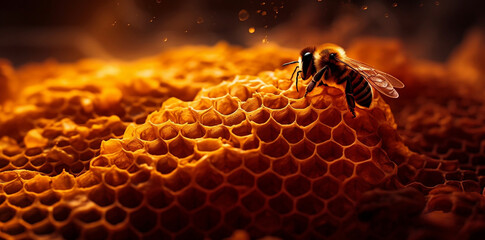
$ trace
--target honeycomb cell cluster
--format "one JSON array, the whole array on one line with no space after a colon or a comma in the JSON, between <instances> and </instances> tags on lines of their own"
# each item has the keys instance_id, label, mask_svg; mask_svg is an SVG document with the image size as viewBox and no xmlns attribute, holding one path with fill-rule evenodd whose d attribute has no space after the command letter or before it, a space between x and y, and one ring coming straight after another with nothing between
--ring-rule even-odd
<instances>
[{"instance_id":1,"label":"honeycomb cell cluster","mask_svg":"<svg viewBox=\"0 0 485 240\"><path fill-rule=\"evenodd\" d=\"M289 78L292 69L277 70L279 65L297 56L298 51L271 46L242 49L220 44L213 47L185 47L166 52L158 56L127 63L84 60L75 64L44 63L15 70L4 64L0 73L10 98L4 101L0 113L0 238L129 239L240 239L270 236L285 239L419 239L460 237L479 240L485 226L485 208L482 135L484 111L472 87L460 86L447 80L451 73L442 65L415 60L405 54L396 40L362 39L348 48L350 56L367 62L400 78L407 85L397 102L386 103L377 93L369 109L356 108L356 119L349 113L343 92L337 88L317 87L304 98L305 83L297 88ZM16 79L26 79L28 86L23 88L16 85ZM415 95L423 87L422 97Z\"/></svg>"}]
</instances>

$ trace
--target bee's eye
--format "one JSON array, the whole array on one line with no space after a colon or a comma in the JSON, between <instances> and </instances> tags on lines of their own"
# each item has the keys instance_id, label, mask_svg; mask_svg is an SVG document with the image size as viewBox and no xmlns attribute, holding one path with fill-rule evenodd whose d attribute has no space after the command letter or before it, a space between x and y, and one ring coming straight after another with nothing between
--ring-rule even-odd
<instances>
[{"instance_id":1,"label":"bee's eye","mask_svg":"<svg viewBox=\"0 0 485 240\"><path fill-rule=\"evenodd\" d=\"M335 58L336 56L336 54L335 53L331 53L329 56L331 57L329 58Z\"/></svg>"},{"instance_id":2,"label":"bee's eye","mask_svg":"<svg viewBox=\"0 0 485 240\"><path fill-rule=\"evenodd\" d=\"M306 52L304 55L304 57L312 56L311 55L311 53L310 52Z\"/></svg>"}]
</instances>

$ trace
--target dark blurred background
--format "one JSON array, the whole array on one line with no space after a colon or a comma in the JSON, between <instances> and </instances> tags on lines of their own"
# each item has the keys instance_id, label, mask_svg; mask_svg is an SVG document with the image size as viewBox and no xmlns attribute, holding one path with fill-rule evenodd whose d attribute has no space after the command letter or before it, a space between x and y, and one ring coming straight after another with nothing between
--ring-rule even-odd
<instances>
[{"instance_id":1,"label":"dark blurred background","mask_svg":"<svg viewBox=\"0 0 485 240\"><path fill-rule=\"evenodd\" d=\"M341 0L136 0L41 0L18 0L14 1L1 1L0 6L0 58L6 58L16 65L53 58L63 62L74 61L85 57L130 59L156 54L168 48L188 44L205 44L212 45L220 41L225 41L235 45L250 46L256 44L275 43L285 46L299 48L308 45L332 42L345 46L360 36L396 37L402 40L406 49L415 56L443 62L471 28L485 28L485 0L361 0L357 1Z\"/></svg>"}]
</instances>

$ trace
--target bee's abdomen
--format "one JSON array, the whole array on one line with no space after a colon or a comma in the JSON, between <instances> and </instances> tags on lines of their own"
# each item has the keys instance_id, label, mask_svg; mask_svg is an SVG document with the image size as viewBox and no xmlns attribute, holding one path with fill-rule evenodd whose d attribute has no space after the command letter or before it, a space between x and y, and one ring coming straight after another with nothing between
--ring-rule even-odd
<instances>
[{"instance_id":1,"label":"bee's abdomen","mask_svg":"<svg viewBox=\"0 0 485 240\"><path fill-rule=\"evenodd\" d=\"M359 74L357 74L357 76L353 79L352 83L353 91L355 102L361 106L369 108L368 107L371 105L373 97L372 95L372 91L371 87L363 77Z\"/></svg>"}]
</instances>

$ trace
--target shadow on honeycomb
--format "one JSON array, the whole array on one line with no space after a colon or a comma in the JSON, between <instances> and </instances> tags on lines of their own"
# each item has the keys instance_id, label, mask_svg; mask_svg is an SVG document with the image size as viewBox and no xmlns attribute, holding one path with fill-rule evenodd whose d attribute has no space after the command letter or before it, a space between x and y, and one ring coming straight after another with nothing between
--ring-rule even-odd
<instances>
[{"instance_id":1,"label":"shadow on honeycomb","mask_svg":"<svg viewBox=\"0 0 485 240\"><path fill-rule=\"evenodd\" d=\"M430 63L407 56L395 39L360 39L348 49L349 55L396 76L406 84L399 99L388 104L377 94L370 109L356 109L357 116L354 120L348 111L343 92L338 89L318 87L304 99L304 83L298 93L289 78L292 69L279 69L280 64L293 59L299 51L272 46L243 49L221 44L211 47L186 47L130 63L84 60L74 64L42 63L14 69L6 62L1 63L2 104L0 118L0 237L8 239L53 238L78 239L221 239L225 238L240 239L271 237L286 239L456 239L478 239L485 234L485 200L483 191L485 183L485 127L481 75L466 75L457 70L479 54L475 42L484 36L476 32L471 34L448 64ZM479 66L467 65L477 72L484 71ZM19 80L27 87L17 86ZM272 55L271 62L264 56Z\"/></svg>"}]
</instances>

